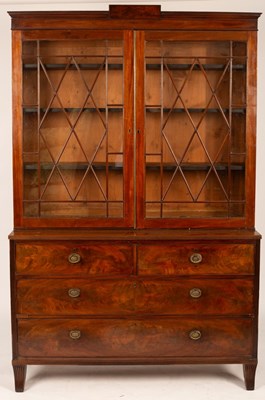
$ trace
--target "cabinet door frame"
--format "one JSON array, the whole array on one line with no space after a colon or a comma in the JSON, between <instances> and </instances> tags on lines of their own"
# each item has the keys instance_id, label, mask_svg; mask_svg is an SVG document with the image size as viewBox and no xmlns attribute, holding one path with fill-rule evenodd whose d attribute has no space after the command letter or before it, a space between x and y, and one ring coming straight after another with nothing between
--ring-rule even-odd
<instances>
[{"instance_id":1,"label":"cabinet door frame","mask_svg":"<svg viewBox=\"0 0 265 400\"><path fill-rule=\"evenodd\" d=\"M235 32L233 31L200 32L154 31L138 31L136 34L136 63L137 67L136 78L137 103L136 104L136 129L138 133L136 137L137 159L136 163L137 211L136 224L138 228L245 228L254 228L255 182L255 156L256 134L256 49L257 32L252 31ZM245 172L245 214L241 217L205 217L195 218L191 217L169 218L146 218L145 215L145 102L145 41L148 40L163 40L190 41L241 41L246 42L247 46L246 77L246 131L245 135L246 141Z\"/></svg>"},{"instance_id":2,"label":"cabinet door frame","mask_svg":"<svg viewBox=\"0 0 265 400\"><path fill-rule=\"evenodd\" d=\"M31 228L64 227L132 227L134 219L133 203L134 199L134 150L133 119L134 109L133 90L134 86L133 43L133 32L130 30L74 30L70 32L69 30L37 30L19 31L14 30L12 34L13 62L13 150L14 219L14 224L15 228L26 227ZM22 42L29 40L85 40L87 39L123 40L124 44L124 57L123 87L119 90L124 90L123 119L124 150L123 151L123 217L70 217L31 217L24 216L23 205L23 115L22 107L23 103L22 97L23 83Z\"/></svg>"}]
</instances>

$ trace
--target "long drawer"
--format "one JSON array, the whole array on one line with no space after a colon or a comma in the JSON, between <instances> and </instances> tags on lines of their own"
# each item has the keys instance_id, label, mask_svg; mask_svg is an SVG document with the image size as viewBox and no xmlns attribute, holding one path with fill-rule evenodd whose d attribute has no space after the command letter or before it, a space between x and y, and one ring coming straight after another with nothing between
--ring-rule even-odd
<instances>
[{"instance_id":1,"label":"long drawer","mask_svg":"<svg viewBox=\"0 0 265 400\"><path fill-rule=\"evenodd\" d=\"M153 244L142 244L138 246L138 271L139 275L199 275L203 274L218 275L228 274L231 275L236 275L240 274L245 275L254 275L254 253L255 249L253 244L193 244L188 242L181 244L163 244L159 243Z\"/></svg>"},{"instance_id":2,"label":"long drawer","mask_svg":"<svg viewBox=\"0 0 265 400\"><path fill-rule=\"evenodd\" d=\"M46 319L18 320L18 348L19 356L30 357L127 357L135 358L140 357L181 357L185 356L196 357L233 357L248 356L252 354L252 322L250 318L234 319L227 319L223 318L215 319L175 319L171 318L163 319L156 318L148 320L130 319L104 319L60 319Z\"/></svg>"},{"instance_id":3,"label":"long drawer","mask_svg":"<svg viewBox=\"0 0 265 400\"><path fill-rule=\"evenodd\" d=\"M34 243L36 244L16 243L16 272L19 274L59 274L70 275L77 274L100 275L127 275L132 273L133 269L133 249L132 245L121 243L122 244L93 242L84 243L62 242L44 242Z\"/></svg>"},{"instance_id":4,"label":"long drawer","mask_svg":"<svg viewBox=\"0 0 265 400\"><path fill-rule=\"evenodd\" d=\"M39 315L124 315L132 313L159 314L221 314L235 314L248 315L253 313L253 282L252 278L244 279L185 279L174 280L138 279L134 278L125 280L95 279L20 279L17 284L17 310L18 314Z\"/></svg>"}]
</instances>

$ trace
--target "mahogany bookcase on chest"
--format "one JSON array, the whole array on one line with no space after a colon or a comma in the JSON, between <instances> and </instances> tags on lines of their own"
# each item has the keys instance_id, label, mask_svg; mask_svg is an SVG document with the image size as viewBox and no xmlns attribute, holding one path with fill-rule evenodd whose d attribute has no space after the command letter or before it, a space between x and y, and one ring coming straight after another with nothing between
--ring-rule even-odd
<instances>
[{"instance_id":1,"label":"mahogany bookcase on chest","mask_svg":"<svg viewBox=\"0 0 265 400\"><path fill-rule=\"evenodd\" d=\"M13 363L16 391L24 391L27 364L206 364L237 363L243 365L246 389L253 390L257 361L259 250L260 235L254 230L256 105L256 59L257 13L160 12L160 6L111 6L108 12L12 12L13 49L14 230L10 235L13 351Z\"/></svg>"}]
</instances>

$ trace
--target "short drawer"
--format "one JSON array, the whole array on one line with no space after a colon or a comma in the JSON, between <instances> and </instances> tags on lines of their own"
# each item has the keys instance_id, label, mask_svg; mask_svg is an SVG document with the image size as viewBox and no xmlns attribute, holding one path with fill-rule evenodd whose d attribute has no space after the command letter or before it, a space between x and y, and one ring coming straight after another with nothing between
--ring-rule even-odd
<instances>
[{"instance_id":1,"label":"short drawer","mask_svg":"<svg viewBox=\"0 0 265 400\"><path fill-rule=\"evenodd\" d=\"M103 275L124 275L131 274L133 269L133 248L129 244L83 243L42 242L34 244L16 243L16 272L19 274L58 274L71 275L76 274Z\"/></svg>"},{"instance_id":2,"label":"short drawer","mask_svg":"<svg viewBox=\"0 0 265 400\"><path fill-rule=\"evenodd\" d=\"M254 245L250 244L186 244L142 244L138 246L138 271L140 275L193 275L208 274L219 275L227 274L231 275L246 274L254 274Z\"/></svg>"},{"instance_id":3,"label":"short drawer","mask_svg":"<svg viewBox=\"0 0 265 400\"><path fill-rule=\"evenodd\" d=\"M147 357L231 357L250 356L252 352L253 340L252 336L253 328L251 319L226 319L222 318L216 319L190 319L157 318L149 320L129 319L95 319L91 320L81 319L46 319L18 320L18 348L19 356L26 357L126 357L132 358Z\"/></svg>"},{"instance_id":4,"label":"short drawer","mask_svg":"<svg viewBox=\"0 0 265 400\"><path fill-rule=\"evenodd\" d=\"M253 279L221 279L217 280L209 279L191 279L170 281L166 280L145 280L141 279L115 280L55 279L24 279L17 282L17 314L38 315L124 315L137 313L148 314L160 314L185 315L189 314L200 315L211 315L215 314L222 315L249 315L253 313Z\"/></svg>"}]
</instances>

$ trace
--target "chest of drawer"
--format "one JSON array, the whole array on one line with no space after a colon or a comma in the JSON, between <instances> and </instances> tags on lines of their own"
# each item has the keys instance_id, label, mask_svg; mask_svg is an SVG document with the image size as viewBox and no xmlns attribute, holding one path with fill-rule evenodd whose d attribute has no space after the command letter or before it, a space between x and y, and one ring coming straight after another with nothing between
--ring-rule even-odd
<instances>
[{"instance_id":1,"label":"chest of drawer","mask_svg":"<svg viewBox=\"0 0 265 400\"><path fill-rule=\"evenodd\" d=\"M255 250L254 245L250 244L195 244L189 243L177 244L174 243L170 244L142 244L138 246L138 271L139 275L199 275L203 274L216 275L222 275L226 274L233 275L250 275L254 274L254 258Z\"/></svg>"},{"instance_id":2,"label":"chest of drawer","mask_svg":"<svg viewBox=\"0 0 265 400\"><path fill-rule=\"evenodd\" d=\"M253 314L253 279L220 279L216 280L210 279L163 280L139 279L116 280L54 279L24 279L17 282L17 310L18 314L38 315L124 315L136 313L151 314L194 314L199 315L204 314L231 315L235 314L248 315Z\"/></svg>"},{"instance_id":3,"label":"chest of drawer","mask_svg":"<svg viewBox=\"0 0 265 400\"><path fill-rule=\"evenodd\" d=\"M247 318L237 319L207 319L185 318L181 319L167 318L157 318L149 320L127 319L59 319L55 320L49 319L18 320L18 350L20 356L35 357L106 357L129 357L133 358L148 357L217 357L250 356L252 351L252 331L253 327L251 319Z\"/></svg>"},{"instance_id":4,"label":"chest of drawer","mask_svg":"<svg viewBox=\"0 0 265 400\"><path fill-rule=\"evenodd\" d=\"M133 267L133 247L128 244L124 244L92 242L81 243L63 242L42 242L34 244L16 243L16 273L21 274L56 275L54 274L73 275L79 274L98 275L127 275L132 273Z\"/></svg>"}]
</instances>

